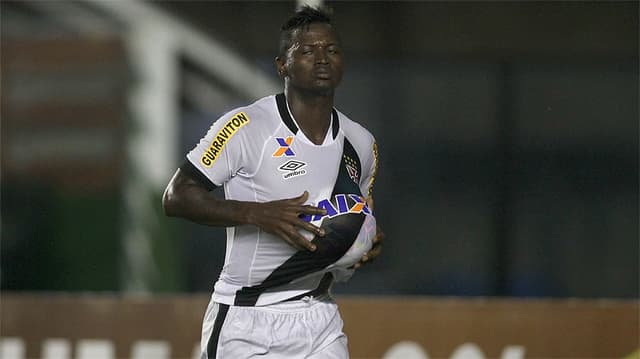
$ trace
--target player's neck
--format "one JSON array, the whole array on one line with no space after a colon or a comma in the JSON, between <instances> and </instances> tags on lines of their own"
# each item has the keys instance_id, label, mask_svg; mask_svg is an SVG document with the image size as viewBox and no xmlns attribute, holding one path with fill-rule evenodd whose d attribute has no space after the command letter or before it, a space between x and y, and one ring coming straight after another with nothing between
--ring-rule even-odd
<instances>
[{"instance_id":1,"label":"player's neck","mask_svg":"<svg viewBox=\"0 0 640 359\"><path fill-rule=\"evenodd\" d=\"M301 93L297 91L290 91L284 90L290 110L292 113L301 130L309 140L318 145L323 143L327 132L330 126L332 110L333 110L333 93L325 95Z\"/></svg>"}]
</instances>

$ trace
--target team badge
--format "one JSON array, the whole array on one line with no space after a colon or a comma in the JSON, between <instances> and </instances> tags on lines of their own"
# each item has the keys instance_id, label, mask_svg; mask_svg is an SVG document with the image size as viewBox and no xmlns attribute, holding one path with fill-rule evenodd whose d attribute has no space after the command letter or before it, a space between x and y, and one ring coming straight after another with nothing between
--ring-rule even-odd
<instances>
[{"instance_id":1,"label":"team badge","mask_svg":"<svg viewBox=\"0 0 640 359\"><path fill-rule=\"evenodd\" d=\"M359 183L359 175L357 167L357 163L351 158L345 155L344 156L344 161L347 172L347 173L352 180L357 184Z\"/></svg>"},{"instance_id":2,"label":"team badge","mask_svg":"<svg viewBox=\"0 0 640 359\"><path fill-rule=\"evenodd\" d=\"M298 176L304 175L308 172L302 167L306 166L306 163L299 161L294 160L290 160L282 165L278 168L280 171L285 172L282 178L287 179Z\"/></svg>"},{"instance_id":3,"label":"team badge","mask_svg":"<svg viewBox=\"0 0 640 359\"><path fill-rule=\"evenodd\" d=\"M290 147L292 145L294 138L293 136L289 136L285 138L279 137L275 138L278 143L280 146L272 155L272 157L279 157L286 156L288 157L295 156L295 154Z\"/></svg>"}]
</instances>

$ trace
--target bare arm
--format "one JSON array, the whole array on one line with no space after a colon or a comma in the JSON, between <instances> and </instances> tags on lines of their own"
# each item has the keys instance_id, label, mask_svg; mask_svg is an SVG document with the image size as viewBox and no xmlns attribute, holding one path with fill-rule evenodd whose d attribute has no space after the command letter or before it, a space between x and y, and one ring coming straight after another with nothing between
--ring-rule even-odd
<instances>
[{"instance_id":1,"label":"bare arm","mask_svg":"<svg viewBox=\"0 0 640 359\"><path fill-rule=\"evenodd\" d=\"M307 191L298 197L262 203L220 199L216 198L201 184L182 171L178 169L170 181L166 189L162 201L166 216L183 218L204 225L226 227L247 224L255 225L267 232L278 236L297 249L315 250L315 246L303 237L297 230L302 229L323 237L324 233L320 228L302 220L299 216L306 215L325 214L326 210L304 204L308 197Z\"/></svg>"}]
</instances>

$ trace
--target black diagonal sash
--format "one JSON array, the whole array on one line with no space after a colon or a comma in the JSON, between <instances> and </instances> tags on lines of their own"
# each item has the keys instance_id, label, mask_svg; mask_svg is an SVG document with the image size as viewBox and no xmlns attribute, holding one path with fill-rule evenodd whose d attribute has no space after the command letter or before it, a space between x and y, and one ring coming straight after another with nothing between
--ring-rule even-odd
<instances>
[{"instance_id":1,"label":"black diagonal sash","mask_svg":"<svg viewBox=\"0 0 640 359\"><path fill-rule=\"evenodd\" d=\"M332 218L325 218L321 225L325 232L325 237L314 237L311 242L316 245L316 251L298 251L278 267L259 285L242 288L236 292L236 298L234 304L240 306L254 306L261 294L270 289L287 284L293 280L323 269L340 259L349 249L357 237L366 215L362 213L348 213ZM345 137L343 145L343 151L333 192L332 197L339 194L354 194L361 196L359 185L354 181L360 178L361 168L360 160L355 150L349 141Z\"/></svg>"}]
</instances>

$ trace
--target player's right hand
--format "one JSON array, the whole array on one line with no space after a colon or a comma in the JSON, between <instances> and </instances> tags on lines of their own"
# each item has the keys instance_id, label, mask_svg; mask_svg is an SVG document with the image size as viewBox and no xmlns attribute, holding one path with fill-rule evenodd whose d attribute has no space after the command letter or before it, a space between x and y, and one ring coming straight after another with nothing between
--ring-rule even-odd
<instances>
[{"instance_id":1,"label":"player's right hand","mask_svg":"<svg viewBox=\"0 0 640 359\"><path fill-rule=\"evenodd\" d=\"M325 215L327 210L305 204L310 194L306 191L297 197L261 203L254 203L250 208L249 219L249 223L254 224L266 232L276 235L295 248L299 250L304 250L315 251L316 247L299 232L299 228L318 236L325 236L324 229L305 221L301 217L307 215Z\"/></svg>"}]
</instances>

